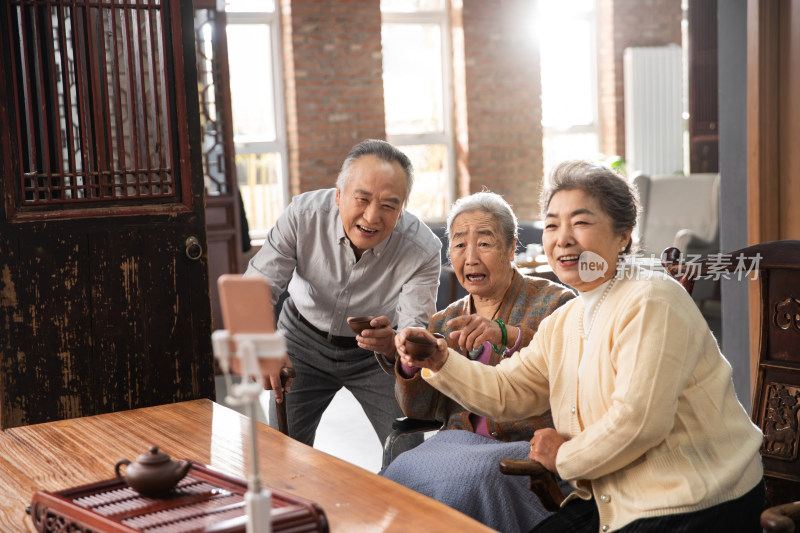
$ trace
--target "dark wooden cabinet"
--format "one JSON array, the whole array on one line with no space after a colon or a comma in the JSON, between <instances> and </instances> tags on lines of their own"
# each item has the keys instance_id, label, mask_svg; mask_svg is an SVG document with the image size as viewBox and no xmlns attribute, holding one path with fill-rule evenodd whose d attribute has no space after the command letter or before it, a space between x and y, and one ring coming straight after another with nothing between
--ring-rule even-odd
<instances>
[{"instance_id":1,"label":"dark wooden cabinet","mask_svg":"<svg viewBox=\"0 0 800 533\"><path fill-rule=\"evenodd\" d=\"M0 209L0 423L2 428L199 398L214 398L207 250L192 7L191 2L172 0L139 0L134 3L117 3L5 0L0 6L0 169L3 194Z\"/></svg>"}]
</instances>

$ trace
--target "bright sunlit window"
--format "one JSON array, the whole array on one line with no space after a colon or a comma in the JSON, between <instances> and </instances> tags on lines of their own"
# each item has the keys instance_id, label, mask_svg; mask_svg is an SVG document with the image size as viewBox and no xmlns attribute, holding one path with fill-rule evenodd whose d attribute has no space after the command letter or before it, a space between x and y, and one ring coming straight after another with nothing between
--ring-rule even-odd
<instances>
[{"instance_id":1,"label":"bright sunlit window","mask_svg":"<svg viewBox=\"0 0 800 533\"><path fill-rule=\"evenodd\" d=\"M257 241L264 238L287 203L288 199L286 134L284 120L279 32L280 21L274 0L226 0L227 34L232 108L237 177L252 240Z\"/></svg>"},{"instance_id":2,"label":"bright sunlit window","mask_svg":"<svg viewBox=\"0 0 800 533\"><path fill-rule=\"evenodd\" d=\"M448 17L445 0L381 0L382 22L383 76L387 140L397 146L409 156L415 168L416 181L409 202L408 210L428 221L443 219L452 200L453 168L453 146L451 126L451 114L452 100L449 81L450 65Z\"/></svg>"},{"instance_id":3,"label":"bright sunlit window","mask_svg":"<svg viewBox=\"0 0 800 533\"><path fill-rule=\"evenodd\" d=\"M225 9L226 13L241 12L249 13L264 12L275 12L275 0L225 0Z\"/></svg>"},{"instance_id":4,"label":"bright sunlit window","mask_svg":"<svg viewBox=\"0 0 800 533\"><path fill-rule=\"evenodd\" d=\"M596 24L595 0L539 0L536 26L540 41L542 87L542 111L544 166L545 175L549 174L551 168L563 159L576 158L598 159L599 153L599 131L597 111Z\"/></svg>"}]
</instances>

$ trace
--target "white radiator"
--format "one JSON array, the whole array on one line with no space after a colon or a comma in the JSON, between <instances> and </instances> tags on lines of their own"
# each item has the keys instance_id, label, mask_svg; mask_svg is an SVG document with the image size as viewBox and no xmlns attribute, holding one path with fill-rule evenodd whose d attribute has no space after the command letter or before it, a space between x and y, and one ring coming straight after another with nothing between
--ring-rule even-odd
<instances>
[{"instance_id":1,"label":"white radiator","mask_svg":"<svg viewBox=\"0 0 800 533\"><path fill-rule=\"evenodd\" d=\"M670 174L683 172L683 125L681 48L675 44L661 47L633 47L624 49L624 99L625 109L626 169L629 176L638 171L648 174Z\"/></svg>"}]
</instances>

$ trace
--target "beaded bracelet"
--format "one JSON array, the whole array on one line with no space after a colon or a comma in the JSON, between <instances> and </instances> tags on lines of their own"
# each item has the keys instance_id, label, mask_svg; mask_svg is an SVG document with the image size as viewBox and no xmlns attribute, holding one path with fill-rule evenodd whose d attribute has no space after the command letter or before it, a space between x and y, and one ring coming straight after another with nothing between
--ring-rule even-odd
<instances>
[{"instance_id":1,"label":"beaded bracelet","mask_svg":"<svg viewBox=\"0 0 800 533\"><path fill-rule=\"evenodd\" d=\"M507 335L507 330L505 325L502 319L498 318L494 320L499 326L501 330L502 338L500 347L493 344L492 345L494 352L498 354L502 354L505 351L508 338Z\"/></svg>"}]
</instances>

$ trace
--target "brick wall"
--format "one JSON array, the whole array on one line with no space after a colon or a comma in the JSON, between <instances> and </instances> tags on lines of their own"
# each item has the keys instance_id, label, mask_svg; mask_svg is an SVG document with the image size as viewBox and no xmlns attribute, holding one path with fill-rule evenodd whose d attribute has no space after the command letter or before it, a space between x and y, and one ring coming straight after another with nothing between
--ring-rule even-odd
<instances>
[{"instance_id":1,"label":"brick wall","mask_svg":"<svg viewBox=\"0 0 800 533\"><path fill-rule=\"evenodd\" d=\"M282 0L285 84L291 194L332 185L344 155L353 144L367 137L385 138L379 0ZM468 194L485 186L512 199L520 218L533 218L542 172L540 83L538 69L538 50L534 48L528 11L531 5L530 0L514 0L497 4L480 0L467 0L463 6L463 47L454 46L454 51L464 50L464 58L456 60L463 72L453 78L464 86L456 87L456 115L466 119L456 130L460 140L458 196ZM460 11L454 19L454 28L460 30Z\"/></svg>"},{"instance_id":2,"label":"brick wall","mask_svg":"<svg viewBox=\"0 0 800 533\"><path fill-rule=\"evenodd\" d=\"M625 155L624 115L624 89L623 56L625 48L633 46L658 46L673 43L681 45L681 0L598 0L598 89L599 111L602 134L602 151L607 155Z\"/></svg>"},{"instance_id":3,"label":"brick wall","mask_svg":"<svg viewBox=\"0 0 800 533\"><path fill-rule=\"evenodd\" d=\"M520 219L534 219L538 212L538 195L543 173L539 53L533 34L532 2L528 0L507 0L499 3L482 0L463 0L463 31L467 132L466 157L470 179L468 184L461 183L460 195L479 191L483 186L506 197Z\"/></svg>"},{"instance_id":4,"label":"brick wall","mask_svg":"<svg viewBox=\"0 0 800 533\"><path fill-rule=\"evenodd\" d=\"M482 0L451 1L454 61L454 127L457 150L457 196L464 196L485 187L506 197L522 220L536 218L543 170L539 57L530 10L534 3L529 0L505 0L499 3ZM352 145L365 138L385 138L381 45L380 0L282 0L285 84L291 194L332 186L343 158ZM598 0L598 81L602 150L608 155L624 155L623 51L626 47L681 43L681 0Z\"/></svg>"},{"instance_id":5,"label":"brick wall","mask_svg":"<svg viewBox=\"0 0 800 533\"><path fill-rule=\"evenodd\" d=\"M285 83L290 172L290 195L314 189L332 187L344 157L353 145L366 138L385 138L385 129L382 72L380 2L376 0L282 0Z\"/></svg>"}]
</instances>

